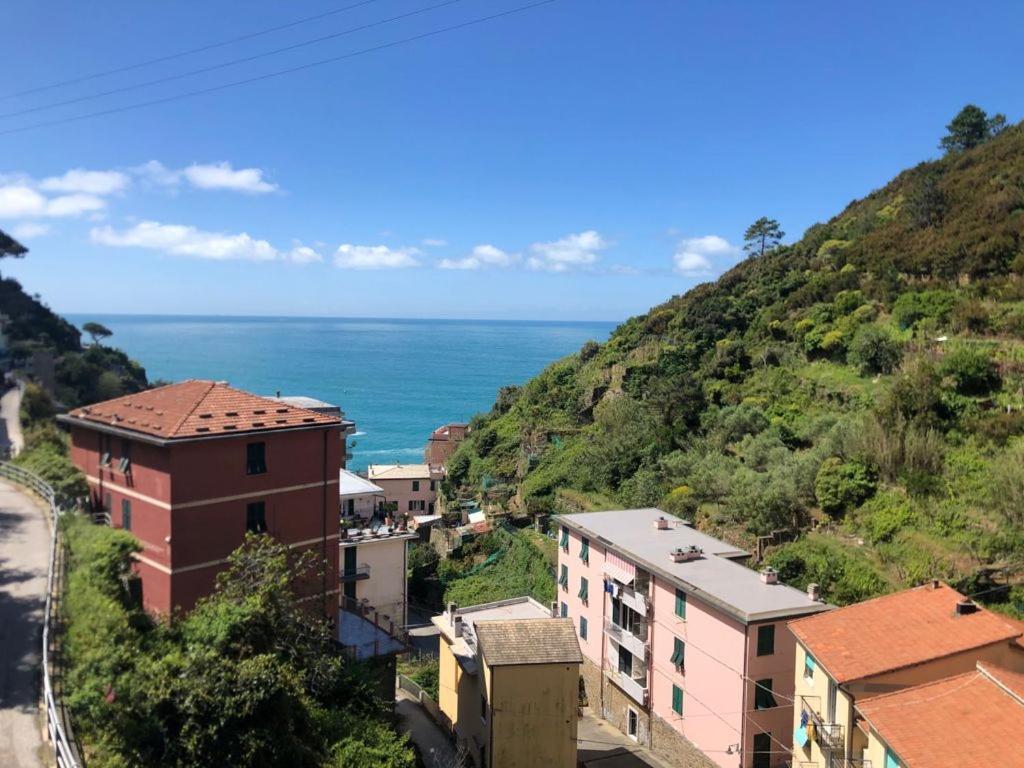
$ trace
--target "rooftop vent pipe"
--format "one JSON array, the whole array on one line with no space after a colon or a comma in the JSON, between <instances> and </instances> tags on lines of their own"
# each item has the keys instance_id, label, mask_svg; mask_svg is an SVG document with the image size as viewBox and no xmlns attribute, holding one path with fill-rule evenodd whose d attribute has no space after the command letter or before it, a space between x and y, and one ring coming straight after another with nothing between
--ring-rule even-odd
<instances>
[{"instance_id":1,"label":"rooftop vent pipe","mask_svg":"<svg viewBox=\"0 0 1024 768\"><path fill-rule=\"evenodd\" d=\"M816 602L820 601L820 588L819 584L815 583L809 583L807 586L807 595L809 599Z\"/></svg>"}]
</instances>

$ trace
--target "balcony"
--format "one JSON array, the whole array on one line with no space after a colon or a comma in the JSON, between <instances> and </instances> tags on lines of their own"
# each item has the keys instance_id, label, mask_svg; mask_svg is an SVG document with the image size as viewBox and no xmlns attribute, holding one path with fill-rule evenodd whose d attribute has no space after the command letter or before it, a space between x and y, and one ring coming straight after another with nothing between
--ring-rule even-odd
<instances>
[{"instance_id":1,"label":"balcony","mask_svg":"<svg viewBox=\"0 0 1024 768\"><path fill-rule=\"evenodd\" d=\"M872 768L872 764L870 760L863 759L845 758L838 756L833 756L828 764L829 768Z\"/></svg>"},{"instance_id":2,"label":"balcony","mask_svg":"<svg viewBox=\"0 0 1024 768\"><path fill-rule=\"evenodd\" d=\"M815 727L815 739L821 748L830 752L837 752L841 754L845 752L844 728L842 724L826 722L819 713L820 705L819 697L813 696L801 696L801 708L808 716L809 720ZM855 765L863 765L858 760ZM835 768L830 762L829 768Z\"/></svg>"},{"instance_id":3,"label":"balcony","mask_svg":"<svg viewBox=\"0 0 1024 768\"><path fill-rule=\"evenodd\" d=\"M635 660L632 674L628 674L606 666L605 672L609 679L631 698L642 706L647 706L648 702L647 673L646 665L641 664Z\"/></svg>"},{"instance_id":4,"label":"balcony","mask_svg":"<svg viewBox=\"0 0 1024 768\"><path fill-rule=\"evenodd\" d=\"M642 616L647 616L649 609L649 602L646 593L637 590L630 586L624 585L619 588L619 597L623 605L627 606Z\"/></svg>"},{"instance_id":5,"label":"balcony","mask_svg":"<svg viewBox=\"0 0 1024 768\"><path fill-rule=\"evenodd\" d=\"M389 616L382 614L365 601L357 600L341 595L339 601L336 641L346 654L355 659L364 659L396 653L404 653L410 646L408 634L401 625Z\"/></svg>"},{"instance_id":6,"label":"balcony","mask_svg":"<svg viewBox=\"0 0 1024 768\"><path fill-rule=\"evenodd\" d=\"M349 582L370 579L370 565L364 563L350 568L343 568L339 573L339 582Z\"/></svg>"},{"instance_id":7,"label":"balcony","mask_svg":"<svg viewBox=\"0 0 1024 768\"><path fill-rule=\"evenodd\" d=\"M646 622L635 626L632 632L605 618L604 629L606 635L639 659L646 661L648 656L647 640L648 636L648 628Z\"/></svg>"}]
</instances>

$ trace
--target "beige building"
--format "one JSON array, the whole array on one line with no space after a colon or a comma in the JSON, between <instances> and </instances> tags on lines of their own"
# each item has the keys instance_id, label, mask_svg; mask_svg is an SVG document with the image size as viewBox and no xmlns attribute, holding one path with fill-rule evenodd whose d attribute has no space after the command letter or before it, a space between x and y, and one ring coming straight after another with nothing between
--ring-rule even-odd
<instances>
[{"instance_id":1,"label":"beige building","mask_svg":"<svg viewBox=\"0 0 1024 768\"><path fill-rule=\"evenodd\" d=\"M341 608L349 610L374 611L381 623L404 629L407 623L407 543L417 538L417 534L404 530L382 526L376 529L347 529L339 541L339 578L341 585Z\"/></svg>"},{"instance_id":2,"label":"beige building","mask_svg":"<svg viewBox=\"0 0 1024 768\"><path fill-rule=\"evenodd\" d=\"M443 614L432 619L441 632L439 686L439 707L456 740L476 768L575 768L580 668L582 657L571 619L552 618L550 610L528 597L459 609L453 605Z\"/></svg>"},{"instance_id":3,"label":"beige building","mask_svg":"<svg viewBox=\"0 0 1024 768\"><path fill-rule=\"evenodd\" d=\"M367 477L370 482L382 489L382 502L395 504L395 512L399 515L433 515L436 508L438 484L444 475L438 470L432 470L428 464L394 464L392 465L370 465L367 470Z\"/></svg>"},{"instance_id":4,"label":"beige building","mask_svg":"<svg viewBox=\"0 0 1024 768\"><path fill-rule=\"evenodd\" d=\"M857 709L873 698L975 670L978 660L1014 670L1024 670L1024 651L1019 644L1023 629L1009 620L982 608L944 583L936 582L788 623L796 641L793 763L804 768L830 768L865 765L868 759L872 768L891 768L902 764L870 761L868 733L858 725Z\"/></svg>"},{"instance_id":5,"label":"beige building","mask_svg":"<svg viewBox=\"0 0 1024 768\"><path fill-rule=\"evenodd\" d=\"M373 517L379 502L384 500L384 490L379 486L351 471L342 468L339 474L339 498L341 515L344 521L368 520Z\"/></svg>"}]
</instances>

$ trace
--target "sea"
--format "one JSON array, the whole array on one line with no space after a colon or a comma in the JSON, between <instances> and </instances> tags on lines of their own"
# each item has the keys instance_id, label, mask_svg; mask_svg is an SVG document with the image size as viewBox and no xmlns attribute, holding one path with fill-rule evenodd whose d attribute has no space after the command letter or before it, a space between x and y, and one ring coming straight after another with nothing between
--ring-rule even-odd
<instances>
[{"instance_id":1,"label":"sea","mask_svg":"<svg viewBox=\"0 0 1024 768\"><path fill-rule=\"evenodd\" d=\"M617 323L607 322L574 322L258 317L113 315L67 315L76 326L92 320L107 326L114 335L103 343L120 348L145 367L149 380L176 381L189 378L220 380L258 394L307 395L338 405L357 426L349 469L362 470L369 464L421 462L429 432L444 423L468 421L474 414L490 410L500 386L524 383L550 363L579 349L586 340L605 341Z\"/></svg>"}]
</instances>

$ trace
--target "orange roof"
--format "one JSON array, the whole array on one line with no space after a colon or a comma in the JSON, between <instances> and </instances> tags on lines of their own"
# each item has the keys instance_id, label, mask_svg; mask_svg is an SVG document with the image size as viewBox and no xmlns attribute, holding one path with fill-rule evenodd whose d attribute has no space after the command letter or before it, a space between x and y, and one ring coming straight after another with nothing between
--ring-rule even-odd
<instances>
[{"instance_id":1,"label":"orange roof","mask_svg":"<svg viewBox=\"0 0 1024 768\"><path fill-rule=\"evenodd\" d=\"M985 664L978 664L977 671L871 698L857 704L857 709L871 727L900 759L900 764L909 768L985 768L996 763L1002 768L1024 768L1024 748L1020 739L1024 731L1024 675Z\"/></svg>"},{"instance_id":2,"label":"orange roof","mask_svg":"<svg viewBox=\"0 0 1024 768\"><path fill-rule=\"evenodd\" d=\"M279 401L254 395L218 382L199 380L188 380L71 410L63 419L64 423L94 425L130 431L168 440L311 426L339 424L339 418L285 404Z\"/></svg>"},{"instance_id":3,"label":"orange roof","mask_svg":"<svg viewBox=\"0 0 1024 768\"><path fill-rule=\"evenodd\" d=\"M965 597L941 581L937 585L929 584L895 593L791 622L788 626L805 647L838 683L851 681L1019 637L1023 631L999 616L980 607L973 613L956 615L956 604Z\"/></svg>"}]
</instances>

